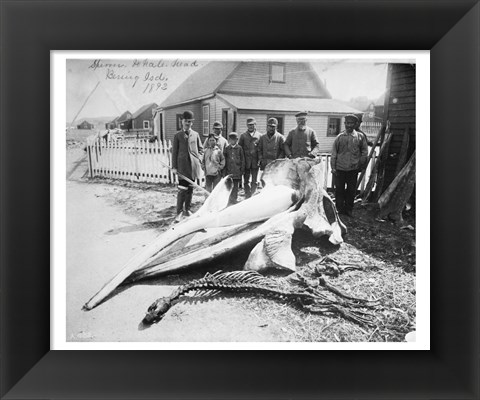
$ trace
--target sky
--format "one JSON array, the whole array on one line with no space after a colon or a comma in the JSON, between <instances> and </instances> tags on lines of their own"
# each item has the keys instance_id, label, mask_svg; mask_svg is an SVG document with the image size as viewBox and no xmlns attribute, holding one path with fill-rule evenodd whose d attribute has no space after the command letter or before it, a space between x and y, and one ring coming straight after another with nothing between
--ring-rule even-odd
<instances>
[{"instance_id":1,"label":"sky","mask_svg":"<svg viewBox=\"0 0 480 400\"><path fill-rule=\"evenodd\" d=\"M76 122L89 117L116 117L128 110L133 113L145 104L154 103L160 104L167 97L191 74L209 62L205 60L183 60L179 62L172 60L149 59L147 65L141 60L96 60L91 60L67 60L66 104L67 112L67 123ZM312 62L311 64L319 76L323 80L334 99L347 101L355 97L364 96L374 100L382 95L386 87L387 64L364 61L339 60L326 62Z\"/></svg>"}]
</instances>

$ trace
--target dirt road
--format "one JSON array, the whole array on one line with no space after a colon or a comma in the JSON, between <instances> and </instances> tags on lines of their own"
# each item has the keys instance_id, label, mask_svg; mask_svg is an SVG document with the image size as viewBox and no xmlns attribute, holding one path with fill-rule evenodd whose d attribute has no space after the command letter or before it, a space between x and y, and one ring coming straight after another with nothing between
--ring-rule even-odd
<instances>
[{"instance_id":1,"label":"dirt road","mask_svg":"<svg viewBox=\"0 0 480 400\"><path fill-rule=\"evenodd\" d=\"M67 341L78 342L92 341L113 342L236 342L244 341L254 342L287 340L280 326L266 322L252 312L236 304L229 299L212 299L208 301L195 303L181 302L174 307L160 323L143 330L138 327L148 306L159 297L169 295L176 287L171 281L137 284L121 290L106 302L87 312L81 310L83 304L113 276L131 256L158 235L156 229L125 212L109 200L116 189L114 186L100 183L90 183L83 179L87 166L82 149L75 148L67 151L67 278L66 283L67 305L67 318L66 335Z\"/></svg>"}]
</instances>

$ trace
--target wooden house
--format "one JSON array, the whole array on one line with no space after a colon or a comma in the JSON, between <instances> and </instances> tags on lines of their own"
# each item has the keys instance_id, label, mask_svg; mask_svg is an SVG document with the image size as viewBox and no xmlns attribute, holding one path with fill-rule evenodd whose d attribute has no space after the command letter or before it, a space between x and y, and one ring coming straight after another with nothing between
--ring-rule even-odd
<instances>
[{"instance_id":1,"label":"wooden house","mask_svg":"<svg viewBox=\"0 0 480 400\"><path fill-rule=\"evenodd\" d=\"M87 129L89 130L94 129L95 125L88 122L89 121L84 120L83 122L78 125L77 124L77 129Z\"/></svg>"},{"instance_id":2,"label":"wooden house","mask_svg":"<svg viewBox=\"0 0 480 400\"><path fill-rule=\"evenodd\" d=\"M119 128L123 130L127 130L132 129L132 115L129 111L125 111L122 115L117 118L115 124L116 124L116 128Z\"/></svg>"},{"instance_id":3,"label":"wooden house","mask_svg":"<svg viewBox=\"0 0 480 400\"><path fill-rule=\"evenodd\" d=\"M132 116L132 129L146 129L150 130L153 129L153 111L159 106L155 103L151 103L143 106L136 111Z\"/></svg>"},{"instance_id":4,"label":"wooden house","mask_svg":"<svg viewBox=\"0 0 480 400\"><path fill-rule=\"evenodd\" d=\"M285 135L296 126L295 114L299 111L309 111L307 125L316 131L323 152L330 152L336 135L343 129L343 118L346 114L360 111L333 99L326 87L309 63L291 62L229 62L211 62L190 76L155 110L154 127L154 134L163 139L172 139L175 133L181 129L181 116L184 110L191 110L196 117L192 128L205 137L211 132L213 123L218 120L224 124L224 136L233 131L241 133L246 131L246 119L253 116L257 122L257 129L262 133L266 132L267 120L274 116L279 122L278 130Z\"/></svg>"},{"instance_id":5,"label":"wooden house","mask_svg":"<svg viewBox=\"0 0 480 400\"><path fill-rule=\"evenodd\" d=\"M117 128L117 122L119 117L117 117L111 121L106 123L105 126L106 129L113 129Z\"/></svg>"},{"instance_id":6,"label":"wooden house","mask_svg":"<svg viewBox=\"0 0 480 400\"><path fill-rule=\"evenodd\" d=\"M385 96L384 111L384 121L390 120L390 130L393 135L389 147L389 155L385 171L385 179L384 188L394 179L398 161L402 145L404 133L407 133L409 137L409 144L407 154L407 161L415 149L416 127L416 76L414 64L389 64L387 76L387 91Z\"/></svg>"}]
</instances>

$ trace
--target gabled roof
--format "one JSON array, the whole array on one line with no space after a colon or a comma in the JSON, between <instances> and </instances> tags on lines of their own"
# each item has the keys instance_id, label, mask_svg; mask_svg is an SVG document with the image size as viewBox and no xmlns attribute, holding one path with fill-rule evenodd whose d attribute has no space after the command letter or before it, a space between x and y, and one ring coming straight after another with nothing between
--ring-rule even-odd
<instances>
[{"instance_id":1,"label":"gabled roof","mask_svg":"<svg viewBox=\"0 0 480 400\"><path fill-rule=\"evenodd\" d=\"M340 113L344 114L353 113L359 113L360 111L341 102L331 99L301 98L276 97L258 96L239 96L223 94L218 94L218 96L234 107L241 110L252 110L287 112L296 112L306 110L310 112L329 113Z\"/></svg>"},{"instance_id":2,"label":"gabled roof","mask_svg":"<svg viewBox=\"0 0 480 400\"><path fill-rule=\"evenodd\" d=\"M127 120L131 118L128 117L128 114L131 114L128 110L124 112L121 116L117 117L114 121L118 122L122 122Z\"/></svg>"},{"instance_id":3,"label":"gabled roof","mask_svg":"<svg viewBox=\"0 0 480 400\"><path fill-rule=\"evenodd\" d=\"M181 104L193 100L207 97L213 95L218 88L223 82L235 69L241 62L232 62L211 62L191 75L161 103L160 107L164 108Z\"/></svg>"},{"instance_id":4,"label":"gabled roof","mask_svg":"<svg viewBox=\"0 0 480 400\"><path fill-rule=\"evenodd\" d=\"M134 119L136 118L145 111L150 108L157 107L157 104L155 103L150 103L141 107L132 115L132 119Z\"/></svg>"}]
</instances>

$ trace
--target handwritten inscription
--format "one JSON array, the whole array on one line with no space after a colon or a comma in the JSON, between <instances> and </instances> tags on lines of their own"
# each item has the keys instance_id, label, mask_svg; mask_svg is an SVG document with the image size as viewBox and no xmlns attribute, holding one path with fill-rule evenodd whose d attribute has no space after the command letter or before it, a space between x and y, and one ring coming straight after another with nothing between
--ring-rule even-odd
<instances>
[{"instance_id":1,"label":"handwritten inscription","mask_svg":"<svg viewBox=\"0 0 480 400\"><path fill-rule=\"evenodd\" d=\"M199 68L198 60L188 61L178 59L174 60L155 60L145 59L141 60L137 59L126 61L117 62L105 61L100 59L96 59L90 64L88 68L96 72L103 74L105 80L122 82L127 83L133 88L139 89L144 93L151 93L155 91L168 89L168 75L172 70L182 68Z\"/></svg>"}]
</instances>

